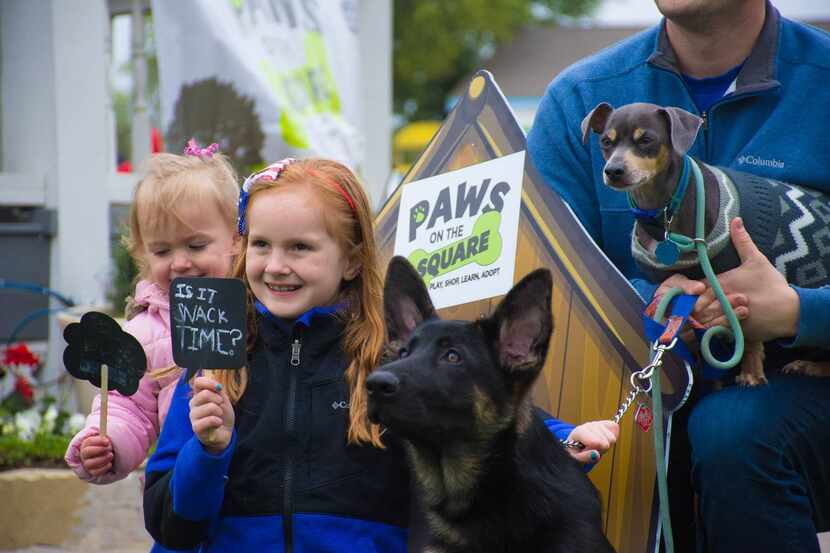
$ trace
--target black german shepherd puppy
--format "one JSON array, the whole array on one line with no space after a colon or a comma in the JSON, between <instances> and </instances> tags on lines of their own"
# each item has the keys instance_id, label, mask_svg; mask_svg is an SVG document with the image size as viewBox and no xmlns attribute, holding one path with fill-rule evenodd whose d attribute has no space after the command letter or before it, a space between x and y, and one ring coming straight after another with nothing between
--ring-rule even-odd
<instances>
[{"instance_id":1,"label":"black german shepherd puppy","mask_svg":"<svg viewBox=\"0 0 830 553\"><path fill-rule=\"evenodd\" d=\"M493 316L473 322L438 320L421 277L403 257L392 259L386 278L384 299L390 349L399 348L399 359L382 366L367 378L370 420L383 425L404 441L413 475L417 504L411 525L409 549L410 553L589 553L614 551L602 533L600 504L597 492L582 470L548 430L531 403L530 390L544 363L553 326L551 309L552 277L548 270L535 270L516 285L498 306Z\"/></svg>"}]
</instances>

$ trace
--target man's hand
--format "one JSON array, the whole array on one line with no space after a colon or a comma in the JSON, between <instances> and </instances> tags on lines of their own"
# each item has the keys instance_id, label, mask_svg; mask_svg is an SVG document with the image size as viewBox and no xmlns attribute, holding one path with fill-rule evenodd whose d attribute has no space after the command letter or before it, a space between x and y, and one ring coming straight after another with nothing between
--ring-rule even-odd
<instances>
[{"instance_id":1,"label":"man's hand","mask_svg":"<svg viewBox=\"0 0 830 553\"><path fill-rule=\"evenodd\" d=\"M743 332L746 340L763 342L774 339L794 337L797 333L800 310L799 296L788 284L785 278L756 247L740 218L735 218L731 223L730 229L732 241L741 261L741 266L716 276L727 296L744 296L750 311L742 323ZM711 288L707 286L707 290L701 297L696 305L696 311L699 304L704 305L699 321L707 327L726 324L725 315Z\"/></svg>"},{"instance_id":2,"label":"man's hand","mask_svg":"<svg viewBox=\"0 0 830 553\"><path fill-rule=\"evenodd\" d=\"M692 280L681 274L674 274L662 282L655 293L655 297L662 296L673 288L681 288L684 294L700 296L696 302L691 315L697 322L704 326L715 326L715 324L706 324L715 321L717 314L712 305L713 301L719 307L719 303L713 293L707 296L707 291L712 292L706 281ZM727 299L734 310L739 320L745 319L749 313L747 296L741 293L727 293ZM720 316L724 315L721 309Z\"/></svg>"},{"instance_id":3,"label":"man's hand","mask_svg":"<svg viewBox=\"0 0 830 553\"><path fill-rule=\"evenodd\" d=\"M225 450L231 441L235 418L234 411L227 393L218 382L208 377L197 377L193 383L193 396L190 401L190 419L193 430L199 440L210 453L218 454Z\"/></svg>"},{"instance_id":4,"label":"man's hand","mask_svg":"<svg viewBox=\"0 0 830 553\"><path fill-rule=\"evenodd\" d=\"M712 294L706 295L707 287L704 281L692 280L681 274L674 274L662 282L655 293L655 297L662 296L673 288L681 288L685 294L698 296L690 316L696 324L698 328L721 325L727 325L726 318L716 297ZM743 294L736 293L727 295L727 299L735 312L738 319L743 320L747 318L749 314L747 297ZM694 332L694 327L687 322L679 334L680 338L694 355L697 355L698 347L698 342Z\"/></svg>"}]
</instances>

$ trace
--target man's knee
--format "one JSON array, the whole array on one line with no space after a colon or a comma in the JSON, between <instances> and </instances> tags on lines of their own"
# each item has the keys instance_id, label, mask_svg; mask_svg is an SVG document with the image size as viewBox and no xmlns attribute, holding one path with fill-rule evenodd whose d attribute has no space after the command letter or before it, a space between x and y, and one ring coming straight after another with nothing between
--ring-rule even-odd
<instances>
[{"instance_id":1,"label":"man's knee","mask_svg":"<svg viewBox=\"0 0 830 553\"><path fill-rule=\"evenodd\" d=\"M760 404L756 394L748 393L743 389L730 389L706 397L694 407L688 423L688 430L692 451L692 460L693 470L707 470L716 465L717 470L742 469L756 463L770 437L767 420L771 413Z\"/></svg>"}]
</instances>

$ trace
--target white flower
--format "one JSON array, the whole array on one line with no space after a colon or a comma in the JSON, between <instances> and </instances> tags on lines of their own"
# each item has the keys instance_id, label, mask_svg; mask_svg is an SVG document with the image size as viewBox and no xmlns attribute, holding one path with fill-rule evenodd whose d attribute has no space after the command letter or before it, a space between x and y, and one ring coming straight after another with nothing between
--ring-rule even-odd
<instances>
[{"instance_id":1,"label":"white flower","mask_svg":"<svg viewBox=\"0 0 830 553\"><path fill-rule=\"evenodd\" d=\"M58 415L58 411L54 404L50 404L44 413L42 418L40 430L46 433L52 433L54 430L54 426Z\"/></svg>"},{"instance_id":2,"label":"white flower","mask_svg":"<svg viewBox=\"0 0 830 553\"><path fill-rule=\"evenodd\" d=\"M41 415L34 408L16 413L14 421L17 431L18 437L23 440L30 441L34 438L35 434L41 423Z\"/></svg>"},{"instance_id":3,"label":"white flower","mask_svg":"<svg viewBox=\"0 0 830 553\"><path fill-rule=\"evenodd\" d=\"M73 435L78 433L83 429L85 425L86 417L79 413L73 413L69 418L67 422L68 433Z\"/></svg>"}]
</instances>

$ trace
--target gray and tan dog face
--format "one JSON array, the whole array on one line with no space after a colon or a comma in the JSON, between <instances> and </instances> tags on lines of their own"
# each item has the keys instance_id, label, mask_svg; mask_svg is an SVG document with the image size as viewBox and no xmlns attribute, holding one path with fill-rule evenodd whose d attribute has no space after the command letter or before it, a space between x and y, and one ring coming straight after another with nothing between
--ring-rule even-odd
<instances>
[{"instance_id":1,"label":"gray and tan dog face","mask_svg":"<svg viewBox=\"0 0 830 553\"><path fill-rule=\"evenodd\" d=\"M600 135L600 148L606 162L603 171L603 179L606 185L616 190L629 192L664 180L657 177L666 172L673 158L685 155L695 139L701 120L697 116L678 108L664 108L653 104L639 103L629 104L616 110L606 103L601 103L585 117L582 123L583 141L587 142L591 130Z\"/></svg>"}]
</instances>

